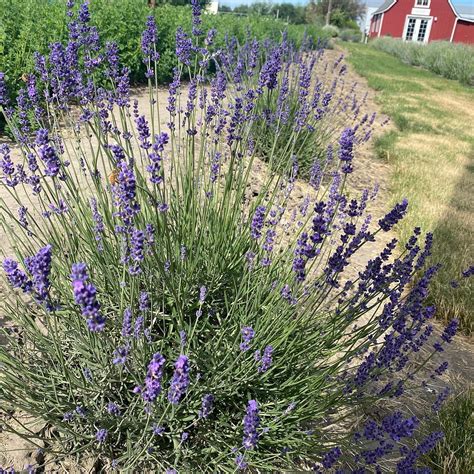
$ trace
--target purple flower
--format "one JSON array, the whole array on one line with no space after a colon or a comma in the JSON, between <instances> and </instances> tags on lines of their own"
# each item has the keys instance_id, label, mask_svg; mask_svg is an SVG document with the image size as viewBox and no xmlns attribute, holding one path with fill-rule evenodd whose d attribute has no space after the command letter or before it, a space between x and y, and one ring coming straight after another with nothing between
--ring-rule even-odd
<instances>
[{"instance_id":1,"label":"purple flower","mask_svg":"<svg viewBox=\"0 0 474 474\"><path fill-rule=\"evenodd\" d=\"M113 402L109 402L107 405L107 412L112 415L117 416L119 416L121 412L121 411L118 405Z\"/></svg>"},{"instance_id":2,"label":"purple flower","mask_svg":"<svg viewBox=\"0 0 474 474\"><path fill-rule=\"evenodd\" d=\"M114 352L113 364L116 365L124 365L126 362L129 353L130 347L128 344L117 348Z\"/></svg>"},{"instance_id":3,"label":"purple flower","mask_svg":"<svg viewBox=\"0 0 474 474\"><path fill-rule=\"evenodd\" d=\"M152 146L152 151L149 155L150 163L146 169L151 174L150 180L152 183L157 184L161 183L163 179L161 172L162 153L166 144L168 143L169 139L169 135L163 132L158 135L155 135L155 142Z\"/></svg>"},{"instance_id":4,"label":"purple flower","mask_svg":"<svg viewBox=\"0 0 474 474\"><path fill-rule=\"evenodd\" d=\"M93 219L95 223L94 230L95 238L98 243L98 247L99 251L102 251L103 247L102 243L102 239L105 228L102 215L98 212L97 201L95 198L91 198L90 203L92 214Z\"/></svg>"},{"instance_id":5,"label":"purple flower","mask_svg":"<svg viewBox=\"0 0 474 474\"><path fill-rule=\"evenodd\" d=\"M330 469L340 457L342 455L342 451L339 447L335 447L328 451L324 456L322 460L322 464L325 469Z\"/></svg>"},{"instance_id":6,"label":"purple flower","mask_svg":"<svg viewBox=\"0 0 474 474\"><path fill-rule=\"evenodd\" d=\"M60 168L60 161L53 146L47 144L42 146L38 151L40 157L46 166L44 171L46 175L52 177L56 176L59 172Z\"/></svg>"},{"instance_id":7,"label":"purple flower","mask_svg":"<svg viewBox=\"0 0 474 474\"><path fill-rule=\"evenodd\" d=\"M125 160L122 160L118 165L119 170L118 181L113 187L113 192L115 199L115 205L118 209L116 215L121 218L126 226L130 226L134 217L140 210L140 206L136 200L136 179L132 168L128 166Z\"/></svg>"},{"instance_id":8,"label":"purple flower","mask_svg":"<svg viewBox=\"0 0 474 474\"><path fill-rule=\"evenodd\" d=\"M240 345L240 350L243 352L247 351L250 347L250 343L254 337L255 333L252 327L246 326L248 327L243 327L241 331L243 341Z\"/></svg>"},{"instance_id":9,"label":"purple flower","mask_svg":"<svg viewBox=\"0 0 474 474\"><path fill-rule=\"evenodd\" d=\"M18 262L10 258L6 258L3 262L3 268L7 277L8 281L13 288L21 288L26 294L32 290L32 282L28 277L25 272L18 268Z\"/></svg>"},{"instance_id":10,"label":"purple flower","mask_svg":"<svg viewBox=\"0 0 474 474\"><path fill-rule=\"evenodd\" d=\"M198 36L202 34L202 30L200 28L201 22L202 24L201 15L201 8L199 2L199 0L191 0L192 12L192 32L194 36Z\"/></svg>"},{"instance_id":11,"label":"purple flower","mask_svg":"<svg viewBox=\"0 0 474 474\"><path fill-rule=\"evenodd\" d=\"M406 213L408 205L407 199L403 199L402 203L397 203L394 208L381 219L378 221L379 225L384 231L388 231L397 223L403 218Z\"/></svg>"},{"instance_id":12,"label":"purple flower","mask_svg":"<svg viewBox=\"0 0 474 474\"><path fill-rule=\"evenodd\" d=\"M132 260L132 265L129 266L129 273L133 275L139 274L141 271L139 264L143 261L144 257L145 241L145 235L143 231L134 228L131 235L130 244L130 256Z\"/></svg>"},{"instance_id":13,"label":"purple flower","mask_svg":"<svg viewBox=\"0 0 474 474\"><path fill-rule=\"evenodd\" d=\"M173 377L170 383L170 388L168 392L168 400L173 404L178 404L180 400L185 393L190 382L189 379L189 369L188 358L184 355L180 355L177 360L175 364L175 368L174 372Z\"/></svg>"},{"instance_id":14,"label":"purple flower","mask_svg":"<svg viewBox=\"0 0 474 474\"><path fill-rule=\"evenodd\" d=\"M193 48L191 40L180 26L176 31L176 55L180 62L186 65L190 66L191 53Z\"/></svg>"},{"instance_id":15,"label":"purple flower","mask_svg":"<svg viewBox=\"0 0 474 474\"><path fill-rule=\"evenodd\" d=\"M144 317L139 315L135 321L134 328L134 338L137 339L140 337L143 331Z\"/></svg>"},{"instance_id":16,"label":"purple flower","mask_svg":"<svg viewBox=\"0 0 474 474\"><path fill-rule=\"evenodd\" d=\"M256 400L250 400L247 407L246 414L243 419L244 431L243 440L242 444L245 449L249 450L253 449L256 445L258 441L258 435L257 430L259 426L260 422L258 404Z\"/></svg>"},{"instance_id":17,"label":"purple flower","mask_svg":"<svg viewBox=\"0 0 474 474\"><path fill-rule=\"evenodd\" d=\"M145 30L143 32L141 40L141 46L144 57L144 62L148 68L146 75L147 78L152 77L153 73L150 68L150 62L154 62L159 60L160 54L156 51L157 33L157 27L154 16L151 15L147 17L146 26Z\"/></svg>"},{"instance_id":18,"label":"purple flower","mask_svg":"<svg viewBox=\"0 0 474 474\"><path fill-rule=\"evenodd\" d=\"M260 365L258 369L258 371L262 373L267 371L270 367L272 363L272 356L273 350L272 346L269 345L265 347L263 355L260 361Z\"/></svg>"},{"instance_id":19,"label":"purple flower","mask_svg":"<svg viewBox=\"0 0 474 474\"><path fill-rule=\"evenodd\" d=\"M102 444L103 443L106 441L108 434L108 433L107 429L103 429L103 428L97 430L95 437L98 443Z\"/></svg>"},{"instance_id":20,"label":"purple flower","mask_svg":"<svg viewBox=\"0 0 474 474\"><path fill-rule=\"evenodd\" d=\"M436 399L432 406L433 411L438 412L441 408L441 407L444 402L448 397L450 393L450 389L451 388L447 387L445 389L438 394Z\"/></svg>"},{"instance_id":21,"label":"purple flower","mask_svg":"<svg viewBox=\"0 0 474 474\"><path fill-rule=\"evenodd\" d=\"M352 162L354 157L353 150L355 139L355 131L350 128L346 128L342 133L339 142L339 158L342 163L342 172L346 174L352 173L353 169Z\"/></svg>"},{"instance_id":22,"label":"purple flower","mask_svg":"<svg viewBox=\"0 0 474 474\"><path fill-rule=\"evenodd\" d=\"M214 407L214 403L215 397L211 394L207 394L203 396L201 408L198 413L200 418L207 418L210 414L212 411Z\"/></svg>"},{"instance_id":23,"label":"purple flower","mask_svg":"<svg viewBox=\"0 0 474 474\"><path fill-rule=\"evenodd\" d=\"M201 286L200 290L199 299L199 303L202 304L204 303L206 296L207 292L207 288L205 286Z\"/></svg>"},{"instance_id":24,"label":"purple flower","mask_svg":"<svg viewBox=\"0 0 474 474\"><path fill-rule=\"evenodd\" d=\"M212 161L211 166L211 170L210 179L213 184L217 179L219 175L220 169L220 164L222 156L221 152L216 152Z\"/></svg>"},{"instance_id":25,"label":"purple flower","mask_svg":"<svg viewBox=\"0 0 474 474\"><path fill-rule=\"evenodd\" d=\"M248 467L248 463L246 462L243 454L238 454L235 459L235 461L236 465L239 470L243 470L247 468Z\"/></svg>"},{"instance_id":26,"label":"purple flower","mask_svg":"<svg viewBox=\"0 0 474 474\"><path fill-rule=\"evenodd\" d=\"M252 221L251 226L251 237L256 240L260 238L262 234L261 232L263 227L266 209L264 206L258 206L255 211Z\"/></svg>"},{"instance_id":27,"label":"purple flower","mask_svg":"<svg viewBox=\"0 0 474 474\"><path fill-rule=\"evenodd\" d=\"M447 343L450 343L455 335L458 327L459 323L458 319L452 319L446 327L443 332L441 336L441 339Z\"/></svg>"},{"instance_id":28,"label":"purple flower","mask_svg":"<svg viewBox=\"0 0 474 474\"><path fill-rule=\"evenodd\" d=\"M88 282L87 268L85 263L76 263L72 265L72 272L71 277L74 297L76 302L81 308L82 314L86 317L88 328L92 331L96 332L104 330L106 320L100 312L100 305L96 298L97 291L94 285Z\"/></svg>"},{"instance_id":29,"label":"purple flower","mask_svg":"<svg viewBox=\"0 0 474 474\"><path fill-rule=\"evenodd\" d=\"M37 301L41 303L47 300L50 286L49 276L51 268L52 256L52 245L48 245L40 249L36 255L25 259L25 265L32 277L33 286L36 294Z\"/></svg>"},{"instance_id":30,"label":"purple flower","mask_svg":"<svg viewBox=\"0 0 474 474\"><path fill-rule=\"evenodd\" d=\"M154 402L162 390L161 382L163 374L164 367L166 360L160 353L155 353L153 357L148 366L147 375L145 381L145 386L141 393L143 400L149 403Z\"/></svg>"},{"instance_id":31,"label":"purple flower","mask_svg":"<svg viewBox=\"0 0 474 474\"><path fill-rule=\"evenodd\" d=\"M149 294L146 292L142 292L140 293L139 302L139 310L143 312L144 312L150 309L150 307Z\"/></svg>"},{"instance_id":32,"label":"purple flower","mask_svg":"<svg viewBox=\"0 0 474 474\"><path fill-rule=\"evenodd\" d=\"M165 431L165 429L163 426L157 425L156 423L152 425L152 431L155 436L162 436Z\"/></svg>"},{"instance_id":33,"label":"purple flower","mask_svg":"<svg viewBox=\"0 0 474 474\"><path fill-rule=\"evenodd\" d=\"M131 332L132 318L132 312L130 308L126 308L124 311L123 316L122 329L121 331L122 337L126 338L130 336Z\"/></svg>"}]
</instances>

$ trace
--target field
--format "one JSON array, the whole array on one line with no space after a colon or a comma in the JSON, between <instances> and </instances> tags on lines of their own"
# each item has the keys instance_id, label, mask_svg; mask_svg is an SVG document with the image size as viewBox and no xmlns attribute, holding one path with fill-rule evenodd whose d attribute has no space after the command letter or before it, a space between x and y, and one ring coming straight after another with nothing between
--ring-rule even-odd
<instances>
[{"instance_id":1,"label":"field","mask_svg":"<svg viewBox=\"0 0 474 474\"><path fill-rule=\"evenodd\" d=\"M281 21L250 15L244 22L231 17L203 15L198 0L185 7L164 6L151 11L135 1L123 0L121 10L106 0L54 2L44 4L41 22L19 3L4 16L9 18L0 71L0 108L8 133L0 138L0 248L2 255L0 297L0 463L2 472L229 472L426 472L425 466L448 472L470 470L470 424L462 422L471 408L474 355L466 338L455 335L459 327L467 334L471 330L468 301L474 267L465 271L472 242L460 232L473 224L466 192L472 178L463 174L473 147L469 129L444 108L450 102L470 113L471 89L407 66L367 45L348 45L350 65L339 48L330 49L297 26L286 34ZM463 253L453 247L452 238L464 246Z\"/></svg>"}]
</instances>

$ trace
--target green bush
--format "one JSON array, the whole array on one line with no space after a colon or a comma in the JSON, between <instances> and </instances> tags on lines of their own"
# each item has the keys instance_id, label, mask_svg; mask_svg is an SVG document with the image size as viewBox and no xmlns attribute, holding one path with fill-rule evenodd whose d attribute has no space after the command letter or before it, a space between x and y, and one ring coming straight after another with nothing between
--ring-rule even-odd
<instances>
[{"instance_id":1,"label":"green bush","mask_svg":"<svg viewBox=\"0 0 474 474\"><path fill-rule=\"evenodd\" d=\"M422 67L449 79L455 79L466 85L474 85L474 47L467 45L450 43L442 41L438 41L427 44L409 42L387 37L382 38L378 38L371 42L372 46L395 56L410 65Z\"/></svg>"},{"instance_id":2,"label":"green bush","mask_svg":"<svg viewBox=\"0 0 474 474\"><path fill-rule=\"evenodd\" d=\"M359 30L353 29L344 29L339 33L339 38L343 41L356 42L360 42L361 40L361 33Z\"/></svg>"}]
</instances>

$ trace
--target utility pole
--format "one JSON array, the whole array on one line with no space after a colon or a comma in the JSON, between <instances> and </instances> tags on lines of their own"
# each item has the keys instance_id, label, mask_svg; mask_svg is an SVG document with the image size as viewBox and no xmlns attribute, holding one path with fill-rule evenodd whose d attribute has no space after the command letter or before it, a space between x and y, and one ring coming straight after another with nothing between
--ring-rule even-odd
<instances>
[{"instance_id":1,"label":"utility pole","mask_svg":"<svg viewBox=\"0 0 474 474\"><path fill-rule=\"evenodd\" d=\"M329 0L327 14L326 13L326 18L325 25L329 25L330 24L330 20L332 8L332 0Z\"/></svg>"}]
</instances>

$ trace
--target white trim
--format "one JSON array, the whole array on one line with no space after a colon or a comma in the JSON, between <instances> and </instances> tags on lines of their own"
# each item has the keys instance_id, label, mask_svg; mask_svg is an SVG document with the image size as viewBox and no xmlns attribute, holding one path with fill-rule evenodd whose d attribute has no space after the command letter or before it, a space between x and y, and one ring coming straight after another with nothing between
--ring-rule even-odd
<instances>
[{"instance_id":1,"label":"white trim","mask_svg":"<svg viewBox=\"0 0 474 474\"><path fill-rule=\"evenodd\" d=\"M382 13L381 18L380 24L378 32L378 37L380 37L383 24L384 14L385 13Z\"/></svg>"},{"instance_id":2,"label":"white trim","mask_svg":"<svg viewBox=\"0 0 474 474\"><path fill-rule=\"evenodd\" d=\"M451 32L450 40L448 40L452 43L454 36L455 32L458 22L459 18L457 16L453 25L452 34Z\"/></svg>"},{"instance_id":3,"label":"white trim","mask_svg":"<svg viewBox=\"0 0 474 474\"><path fill-rule=\"evenodd\" d=\"M430 8L424 7L413 7L411 11L411 15L416 16L430 16Z\"/></svg>"}]
</instances>

